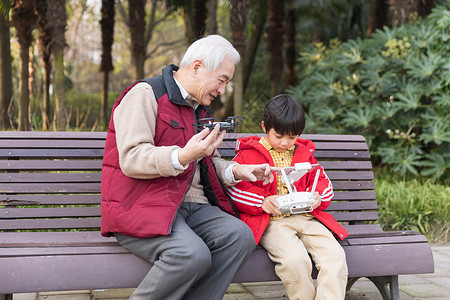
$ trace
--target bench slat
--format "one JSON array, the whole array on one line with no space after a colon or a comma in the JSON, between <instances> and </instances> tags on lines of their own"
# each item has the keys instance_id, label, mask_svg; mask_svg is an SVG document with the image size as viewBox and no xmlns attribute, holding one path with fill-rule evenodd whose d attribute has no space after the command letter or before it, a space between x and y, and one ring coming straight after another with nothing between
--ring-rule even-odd
<instances>
[{"instance_id":1,"label":"bench slat","mask_svg":"<svg viewBox=\"0 0 450 300\"><path fill-rule=\"evenodd\" d=\"M423 242L427 242L426 237L418 233L414 234L407 234L403 235L399 234L395 234L389 235L387 231L382 234L378 234L381 236L370 237L372 236L368 233L366 237L353 237L349 236L348 241L351 246L364 245L378 245L398 243L410 243Z\"/></svg>"},{"instance_id":2,"label":"bench slat","mask_svg":"<svg viewBox=\"0 0 450 300\"><path fill-rule=\"evenodd\" d=\"M100 207L67 207L51 208L42 207L38 208L7 208L0 210L0 219L12 219L33 218L37 219L42 218L57 218L80 217L100 217ZM362 202L359 201L355 202L332 202L326 211L355 211L376 210L377 206L376 201L364 201Z\"/></svg>"},{"instance_id":3,"label":"bench slat","mask_svg":"<svg viewBox=\"0 0 450 300\"><path fill-rule=\"evenodd\" d=\"M314 141L339 141L360 142L364 142L366 141L364 137L360 135L344 135L324 134L302 134L301 138L306 139L308 139ZM266 134L262 133L227 133L225 137L225 140L235 140L238 138L245 137L250 135L255 136L266 136Z\"/></svg>"},{"instance_id":4,"label":"bench slat","mask_svg":"<svg viewBox=\"0 0 450 300\"><path fill-rule=\"evenodd\" d=\"M329 205L329 207L325 210L328 211L347 211L345 210L353 211L374 210L378 208L377 202L375 201L349 201L351 202L343 201L332 201Z\"/></svg>"},{"instance_id":5,"label":"bench slat","mask_svg":"<svg viewBox=\"0 0 450 300\"><path fill-rule=\"evenodd\" d=\"M371 170L372 168L372 163L369 161L336 161L318 160L319 164L326 170Z\"/></svg>"},{"instance_id":6,"label":"bench slat","mask_svg":"<svg viewBox=\"0 0 450 300\"><path fill-rule=\"evenodd\" d=\"M350 236L354 235L373 234L383 232L383 231L380 224L365 224L349 225L345 224L342 226L346 229Z\"/></svg>"},{"instance_id":7,"label":"bench slat","mask_svg":"<svg viewBox=\"0 0 450 300\"><path fill-rule=\"evenodd\" d=\"M0 219L13 219L32 218L36 219L43 218L57 218L80 217L100 217L100 207L66 207L62 208L9 208L0 210Z\"/></svg>"},{"instance_id":8,"label":"bench slat","mask_svg":"<svg viewBox=\"0 0 450 300\"><path fill-rule=\"evenodd\" d=\"M333 190L365 190L374 189L374 182L372 181L334 181L333 184Z\"/></svg>"},{"instance_id":9,"label":"bench slat","mask_svg":"<svg viewBox=\"0 0 450 300\"><path fill-rule=\"evenodd\" d=\"M8 195L0 195L0 205L51 205L73 205L75 204L84 205L101 204L100 195L87 195L83 194L77 195L50 195L46 194L28 195L17 195L12 194ZM374 191L348 191L350 192L335 191L333 200L329 205L337 205L338 202L343 201L376 200Z\"/></svg>"},{"instance_id":10,"label":"bench slat","mask_svg":"<svg viewBox=\"0 0 450 300\"><path fill-rule=\"evenodd\" d=\"M332 201L351 200L375 200L376 196L375 191L335 191L334 193L334 197Z\"/></svg>"},{"instance_id":11,"label":"bench slat","mask_svg":"<svg viewBox=\"0 0 450 300\"><path fill-rule=\"evenodd\" d=\"M109 238L101 236L100 231L71 231L69 232L5 232L0 235L0 247L25 247L26 245L47 246L61 246L73 244L88 246L111 245L116 245L117 243L116 238Z\"/></svg>"},{"instance_id":12,"label":"bench slat","mask_svg":"<svg viewBox=\"0 0 450 300\"><path fill-rule=\"evenodd\" d=\"M100 228L101 222L100 218L84 218L78 219L72 218L74 219L39 219L33 220L29 219L7 220L0 220L0 230L41 230L74 229L96 229Z\"/></svg>"},{"instance_id":13,"label":"bench slat","mask_svg":"<svg viewBox=\"0 0 450 300\"><path fill-rule=\"evenodd\" d=\"M95 140L99 139L104 140L106 139L106 132L81 132L59 131L6 131L0 131L0 141L4 139L33 139L31 140L40 139L44 139L67 140L81 140L85 139L90 140Z\"/></svg>"},{"instance_id":14,"label":"bench slat","mask_svg":"<svg viewBox=\"0 0 450 300\"><path fill-rule=\"evenodd\" d=\"M11 173L0 173L0 182L7 182L14 183L18 182L23 183L30 182L28 183L37 182L99 182L101 179L101 172L91 173L46 173L42 172L36 173ZM356 180L373 179L373 172L339 172L331 171L326 173L331 180L349 180L354 179Z\"/></svg>"},{"instance_id":15,"label":"bench slat","mask_svg":"<svg viewBox=\"0 0 450 300\"><path fill-rule=\"evenodd\" d=\"M84 171L95 170L100 171L102 167L102 160L88 160L84 159L80 160L72 160L68 159L60 160L41 160L37 159L35 160L0 160L0 169L5 170L13 170L36 171L73 171L71 170L80 171Z\"/></svg>"},{"instance_id":16,"label":"bench slat","mask_svg":"<svg viewBox=\"0 0 450 300\"><path fill-rule=\"evenodd\" d=\"M55 161L49 160L0 160L0 169L7 170L83 170L100 170L102 165L102 160L59 160ZM319 164L328 172L328 170L372 170L372 165L370 161L323 161L319 160Z\"/></svg>"},{"instance_id":17,"label":"bench slat","mask_svg":"<svg viewBox=\"0 0 450 300\"><path fill-rule=\"evenodd\" d=\"M330 211L329 213L333 215L336 219L336 220L340 222L367 221L374 221L378 220L378 212L376 211L364 211L342 212L338 212Z\"/></svg>"},{"instance_id":18,"label":"bench slat","mask_svg":"<svg viewBox=\"0 0 450 300\"><path fill-rule=\"evenodd\" d=\"M57 149L0 149L0 158L24 158L28 159L33 158L85 158L95 158L102 159L104 153L103 149L61 149L55 148Z\"/></svg>"},{"instance_id":19,"label":"bench slat","mask_svg":"<svg viewBox=\"0 0 450 300\"><path fill-rule=\"evenodd\" d=\"M81 194L98 193L100 190L100 183L49 183L44 185L41 183L29 183L25 185L17 183L7 183L0 185L0 193L6 193L4 194L13 193L22 193L27 194L32 193L53 194L57 193L66 194Z\"/></svg>"},{"instance_id":20,"label":"bench slat","mask_svg":"<svg viewBox=\"0 0 450 300\"><path fill-rule=\"evenodd\" d=\"M44 173L0 173L0 182L19 183L44 183L67 182L101 182L101 173ZM0 183L0 190L2 186Z\"/></svg>"},{"instance_id":21,"label":"bench slat","mask_svg":"<svg viewBox=\"0 0 450 300\"><path fill-rule=\"evenodd\" d=\"M326 171L327 176L332 180L346 180L350 179L361 180L373 180L374 176L373 172L369 171Z\"/></svg>"},{"instance_id":22,"label":"bench slat","mask_svg":"<svg viewBox=\"0 0 450 300\"><path fill-rule=\"evenodd\" d=\"M350 150L352 151L324 150L317 150L314 152L314 156L318 159L332 159L330 158L339 159L352 159L354 160L369 159L370 155L368 151L358 151ZM219 149L219 152L222 158L228 159L232 159L235 155L234 149Z\"/></svg>"},{"instance_id":23,"label":"bench slat","mask_svg":"<svg viewBox=\"0 0 450 300\"><path fill-rule=\"evenodd\" d=\"M85 194L77 195L48 195L45 194L41 195L0 195L0 205L13 206L47 205L92 205L101 204L100 195L83 195ZM361 200L375 200L375 191L362 191L342 192L336 191L333 200L330 204L330 207L339 208L334 210L342 210L347 205L353 208L354 206L362 205L368 209L372 209L373 205L377 201L366 201L358 202ZM340 201L346 201L343 203L349 203L341 207ZM349 200L352 202L345 202Z\"/></svg>"},{"instance_id":24,"label":"bench slat","mask_svg":"<svg viewBox=\"0 0 450 300\"><path fill-rule=\"evenodd\" d=\"M41 247L33 245L23 247L21 246L13 248L0 248L0 257L19 257L42 256L70 255L101 254L113 254L128 253L130 252L118 244L111 246L106 245L102 246L94 246L86 247L75 244L70 245L54 247Z\"/></svg>"},{"instance_id":25,"label":"bench slat","mask_svg":"<svg viewBox=\"0 0 450 300\"><path fill-rule=\"evenodd\" d=\"M69 180L66 182L55 182L56 179L47 181L45 185L38 183L28 182L24 185L23 182L9 182L0 184L0 193L98 193L100 190L99 182L98 178L90 178L88 181L88 176L76 176L76 174L70 174L67 178L78 178L78 180ZM375 188L373 181L333 181L333 190L370 190Z\"/></svg>"},{"instance_id":26,"label":"bench slat","mask_svg":"<svg viewBox=\"0 0 450 300\"><path fill-rule=\"evenodd\" d=\"M0 205L20 206L39 205L93 205L100 204L101 200L100 194L95 195L84 195L86 194L78 195L49 195L43 194L45 195L0 195Z\"/></svg>"},{"instance_id":27,"label":"bench slat","mask_svg":"<svg viewBox=\"0 0 450 300\"><path fill-rule=\"evenodd\" d=\"M316 150L338 150L342 151L355 150L364 150L368 151L368 147L364 140L364 142L350 142L334 141L330 141L324 142L318 141L320 142L315 142ZM234 150L236 146L236 141L232 140L224 140L220 146L220 149L223 149Z\"/></svg>"},{"instance_id":28,"label":"bench slat","mask_svg":"<svg viewBox=\"0 0 450 300\"><path fill-rule=\"evenodd\" d=\"M67 140L51 139L1 139L0 149L19 148L32 150L40 148L74 148L72 149L85 148L91 149L95 148L99 149L103 149L105 145L105 140L102 139L98 140L87 139L79 140L80 139L75 140L65 139Z\"/></svg>"},{"instance_id":29,"label":"bench slat","mask_svg":"<svg viewBox=\"0 0 450 300\"><path fill-rule=\"evenodd\" d=\"M352 159L354 160L367 159L371 158L369 152L365 151L340 151L336 150L332 151L319 150L314 152L314 156L318 159Z\"/></svg>"}]
</instances>

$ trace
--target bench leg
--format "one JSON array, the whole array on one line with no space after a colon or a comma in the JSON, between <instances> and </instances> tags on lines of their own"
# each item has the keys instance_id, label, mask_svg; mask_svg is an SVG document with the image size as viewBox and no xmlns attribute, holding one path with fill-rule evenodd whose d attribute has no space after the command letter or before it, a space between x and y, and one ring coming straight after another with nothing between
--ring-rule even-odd
<instances>
[{"instance_id":1,"label":"bench leg","mask_svg":"<svg viewBox=\"0 0 450 300\"><path fill-rule=\"evenodd\" d=\"M398 275L395 275L391 276L369 277L367 278L372 281L381 293L383 300L398 300L399 298L399 294Z\"/></svg>"},{"instance_id":2,"label":"bench leg","mask_svg":"<svg viewBox=\"0 0 450 300\"><path fill-rule=\"evenodd\" d=\"M346 291L350 291L353 285L360 277L350 277L352 278L348 278L346 289Z\"/></svg>"},{"instance_id":3,"label":"bench leg","mask_svg":"<svg viewBox=\"0 0 450 300\"><path fill-rule=\"evenodd\" d=\"M11 300L13 299L13 295L11 294L0 294L0 300Z\"/></svg>"}]
</instances>

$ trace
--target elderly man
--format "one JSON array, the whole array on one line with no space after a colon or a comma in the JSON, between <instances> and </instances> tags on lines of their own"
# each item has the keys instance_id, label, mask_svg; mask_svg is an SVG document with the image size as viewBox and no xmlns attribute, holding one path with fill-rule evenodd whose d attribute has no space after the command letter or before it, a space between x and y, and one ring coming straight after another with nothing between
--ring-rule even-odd
<instances>
[{"instance_id":1,"label":"elderly man","mask_svg":"<svg viewBox=\"0 0 450 300\"><path fill-rule=\"evenodd\" d=\"M135 255L154 264L152 268L129 299L221 299L234 275L254 250L254 239L248 226L233 216L238 214L222 187L235 185L239 180L272 182L273 178L268 165L242 165L221 159L216 149L223 140L225 133L217 126L212 130L206 129L196 133L196 120L211 116L210 103L219 95L223 94L226 86L233 76L235 66L240 60L239 54L227 40L216 34L195 41L187 50L179 66L171 65L163 69L161 75L135 83L125 90L114 105L106 142L102 175L102 236L115 236L122 245Z\"/></svg>"}]
</instances>

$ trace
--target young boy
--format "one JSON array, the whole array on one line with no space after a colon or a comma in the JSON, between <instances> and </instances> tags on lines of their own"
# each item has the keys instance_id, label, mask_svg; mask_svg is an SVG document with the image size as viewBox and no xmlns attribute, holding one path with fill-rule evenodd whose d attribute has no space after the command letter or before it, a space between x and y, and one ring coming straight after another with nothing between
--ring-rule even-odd
<instances>
[{"instance_id":1,"label":"young boy","mask_svg":"<svg viewBox=\"0 0 450 300\"><path fill-rule=\"evenodd\" d=\"M348 233L332 216L324 211L328 206L333 196L332 184L321 166L315 196L312 213L281 215L276 199L289 191L279 175L271 184L264 185L261 181L254 182L242 181L227 191L233 200L242 220L249 225L253 232L257 244L260 243L267 251L272 261L276 263L275 271L282 281L289 299L344 299L348 273L344 251L331 232L341 239L347 238ZM312 141L297 138L305 128L305 117L303 108L299 101L291 96L282 94L273 98L265 108L261 126L267 137L247 137L239 139L236 148L236 155L233 160L241 164L256 164L267 163L276 168L293 166L295 163L306 162L317 165L317 161L313 154L315 147ZM316 171L306 174L294 184L298 191L311 191ZM317 278L317 288L315 288L311 277L312 265L308 252L311 256L319 272Z\"/></svg>"}]
</instances>

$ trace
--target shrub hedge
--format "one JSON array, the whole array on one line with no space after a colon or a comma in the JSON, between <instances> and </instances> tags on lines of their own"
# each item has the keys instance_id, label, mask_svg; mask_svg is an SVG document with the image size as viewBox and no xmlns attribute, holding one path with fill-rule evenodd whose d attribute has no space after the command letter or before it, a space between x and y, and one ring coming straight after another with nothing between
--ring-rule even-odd
<instances>
[{"instance_id":1,"label":"shrub hedge","mask_svg":"<svg viewBox=\"0 0 450 300\"><path fill-rule=\"evenodd\" d=\"M303 49L300 54L302 69L299 73L300 84L288 91L299 99L303 104L307 113L307 131L311 133L354 133L363 134L367 139L376 164L389 164L395 172L426 176L446 182L450 181L450 12L450 0L444 5L436 6L430 15L423 19L416 18L414 22L397 27L378 30L369 38L350 40L343 43L333 39L328 46L318 43Z\"/></svg>"}]
</instances>

